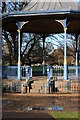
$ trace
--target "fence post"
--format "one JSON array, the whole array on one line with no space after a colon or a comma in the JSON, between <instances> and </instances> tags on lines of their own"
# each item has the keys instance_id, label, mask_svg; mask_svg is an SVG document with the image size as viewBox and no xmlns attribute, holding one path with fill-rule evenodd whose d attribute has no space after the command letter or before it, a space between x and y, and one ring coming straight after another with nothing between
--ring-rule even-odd
<instances>
[{"instance_id":1,"label":"fence post","mask_svg":"<svg viewBox=\"0 0 80 120\"><path fill-rule=\"evenodd\" d=\"M21 88L21 92L23 95L23 83L22 81Z\"/></svg>"},{"instance_id":2,"label":"fence post","mask_svg":"<svg viewBox=\"0 0 80 120\"><path fill-rule=\"evenodd\" d=\"M43 77L45 74L45 35L43 33Z\"/></svg>"},{"instance_id":3,"label":"fence post","mask_svg":"<svg viewBox=\"0 0 80 120\"><path fill-rule=\"evenodd\" d=\"M45 94L47 94L47 83L45 83Z\"/></svg>"},{"instance_id":4,"label":"fence post","mask_svg":"<svg viewBox=\"0 0 80 120\"><path fill-rule=\"evenodd\" d=\"M32 67L28 66L26 68L26 92L31 92L30 91L30 84L28 87L29 81L29 79L32 78ZM28 90L29 88L29 91Z\"/></svg>"},{"instance_id":5,"label":"fence post","mask_svg":"<svg viewBox=\"0 0 80 120\"><path fill-rule=\"evenodd\" d=\"M78 84L76 80L76 93L78 90Z\"/></svg>"},{"instance_id":6,"label":"fence post","mask_svg":"<svg viewBox=\"0 0 80 120\"><path fill-rule=\"evenodd\" d=\"M28 81L28 67L26 67L26 78Z\"/></svg>"},{"instance_id":7,"label":"fence post","mask_svg":"<svg viewBox=\"0 0 80 120\"><path fill-rule=\"evenodd\" d=\"M76 76L78 80L78 52L76 52Z\"/></svg>"},{"instance_id":8,"label":"fence post","mask_svg":"<svg viewBox=\"0 0 80 120\"><path fill-rule=\"evenodd\" d=\"M49 81L49 66L47 69L47 84ZM48 86L49 88L49 85Z\"/></svg>"},{"instance_id":9,"label":"fence post","mask_svg":"<svg viewBox=\"0 0 80 120\"><path fill-rule=\"evenodd\" d=\"M32 66L31 69L31 76L30 76L32 79Z\"/></svg>"}]
</instances>

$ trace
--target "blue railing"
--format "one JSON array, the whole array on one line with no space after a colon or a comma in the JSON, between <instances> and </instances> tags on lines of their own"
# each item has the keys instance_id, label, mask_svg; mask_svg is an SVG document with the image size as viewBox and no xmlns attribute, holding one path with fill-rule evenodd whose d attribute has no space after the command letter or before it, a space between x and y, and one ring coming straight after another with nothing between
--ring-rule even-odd
<instances>
[{"instance_id":1,"label":"blue railing","mask_svg":"<svg viewBox=\"0 0 80 120\"><path fill-rule=\"evenodd\" d=\"M17 79L18 73L18 67L16 66L3 66L2 69L2 78L7 79L11 78L12 79Z\"/></svg>"},{"instance_id":2,"label":"blue railing","mask_svg":"<svg viewBox=\"0 0 80 120\"><path fill-rule=\"evenodd\" d=\"M60 79L64 79L64 66L49 66L47 69L47 78L50 79L52 77L54 77L55 80L56 78L60 80ZM77 77L80 76L80 69L79 65L77 69L76 68L76 66L68 66L68 79L72 79L70 78L75 79L75 78L78 79ZM78 72L78 74L76 73L76 69Z\"/></svg>"},{"instance_id":3,"label":"blue railing","mask_svg":"<svg viewBox=\"0 0 80 120\"><path fill-rule=\"evenodd\" d=\"M16 66L3 66L2 69L2 78L7 79L18 79L18 67ZM21 79L30 79L32 76L32 68L29 66L21 66Z\"/></svg>"},{"instance_id":4,"label":"blue railing","mask_svg":"<svg viewBox=\"0 0 80 120\"><path fill-rule=\"evenodd\" d=\"M52 79L53 75L53 70L52 66L48 66L47 69L47 85L49 88L50 80Z\"/></svg>"},{"instance_id":5,"label":"blue railing","mask_svg":"<svg viewBox=\"0 0 80 120\"><path fill-rule=\"evenodd\" d=\"M22 78L25 79L26 77L26 86L28 86L29 82L32 77L32 67L28 66L22 66L21 68L22 74Z\"/></svg>"},{"instance_id":6,"label":"blue railing","mask_svg":"<svg viewBox=\"0 0 80 120\"><path fill-rule=\"evenodd\" d=\"M52 86L53 88L54 86L53 91L57 92L55 91L64 92L78 92L79 88L79 83L80 85L79 81L80 77L80 67L78 67L78 74L76 74L76 66L68 66L68 80L64 80L64 67L62 66L49 66L47 69L47 87L51 88L49 87L51 87L52 90ZM52 85L53 83L54 85L55 86Z\"/></svg>"}]
</instances>

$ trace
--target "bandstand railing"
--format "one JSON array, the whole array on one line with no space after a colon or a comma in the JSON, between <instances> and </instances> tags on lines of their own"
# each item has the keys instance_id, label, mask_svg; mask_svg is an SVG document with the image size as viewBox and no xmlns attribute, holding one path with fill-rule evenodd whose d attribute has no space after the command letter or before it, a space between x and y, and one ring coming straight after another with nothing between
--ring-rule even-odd
<instances>
[{"instance_id":1,"label":"bandstand railing","mask_svg":"<svg viewBox=\"0 0 80 120\"><path fill-rule=\"evenodd\" d=\"M80 81L79 83L80 77L80 67L78 67L78 77L76 74L76 66L68 66L68 79L66 80L64 80L64 67L62 66L48 66L47 69L47 85L45 82L45 93L47 93L47 88L48 88L50 92L51 90L51 93L55 92L66 93L64 92L74 93L79 91ZM3 66L2 72L3 70L2 77L5 79L12 79L10 80L18 79L17 74L18 76L18 67L16 66L5 66L4 68ZM22 82L24 78L25 80L26 86L28 86L29 82L32 77L32 67L28 66L21 66L21 76ZM23 88L23 84L24 84L23 82L22 86Z\"/></svg>"},{"instance_id":2,"label":"bandstand railing","mask_svg":"<svg viewBox=\"0 0 80 120\"><path fill-rule=\"evenodd\" d=\"M3 66L2 70L2 74L3 80L2 81L3 91L8 92L19 92L23 93L25 91L26 93L26 87L28 87L31 79L32 77L32 67L28 66L21 66L21 80L18 80L18 66Z\"/></svg>"},{"instance_id":3,"label":"bandstand railing","mask_svg":"<svg viewBox=\"0 0 80 120\"><path fill-rule=\"evenodd\" d=\"M23 79L26 79L26 86L28 86L29 82L32 77L32 67L28 66L23 66L21 67L21 71L22 75L21 73Z\"/></svg>"},{"instance_id":4,"label":"bandstand railing","mask_svg":"<svg viewBox=\"0 0 80 120\"><path fill-rule=\"evenodd\" d=\"M7 79L18 79L18 67L16 66L3 66L2 69L2 78ZM30 79L32 76L32 67L28 66L21 66L21 79Z\"/></svg>"},{"instance_id":5,"label":"bandstand railing","mask_svg":"<svg viewBox=\"0 0 80 120\"><path fill-rule=\"evenodd\" d=\"M64 66L49 66L47 69L47 86L50 90L51 88L51 92L62 92L60 93L69 92L78 92L79 90L79 86L80 82L79 84L80 71L80 67L78 67L77 71L78 69L78 74L76 74L76 66L68 66L68 79L66 80L64 80Z\"/></svg>"}]
</instances>

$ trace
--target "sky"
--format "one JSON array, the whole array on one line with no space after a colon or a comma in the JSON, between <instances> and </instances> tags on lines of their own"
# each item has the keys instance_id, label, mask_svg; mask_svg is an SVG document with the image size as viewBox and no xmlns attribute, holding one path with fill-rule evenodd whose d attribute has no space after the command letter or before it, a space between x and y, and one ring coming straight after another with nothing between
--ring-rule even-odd
<instances>
[{"instance_id":1,"label":"sky","mask_svg":"<svg viewBox=\"0 0 80 120\"><path fill-rule=\"evenodd\" d=\"M80 0L76 0L78 3Z\"/></svg>"}]
</instances>

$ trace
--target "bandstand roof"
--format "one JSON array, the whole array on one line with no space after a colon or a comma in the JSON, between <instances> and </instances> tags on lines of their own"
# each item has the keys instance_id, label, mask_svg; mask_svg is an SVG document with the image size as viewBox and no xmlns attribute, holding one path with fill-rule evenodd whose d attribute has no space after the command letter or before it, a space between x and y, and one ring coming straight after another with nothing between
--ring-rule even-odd
<instances>
[{"instance_id":1,"label":"bandstand roof","mask_svg":"<svg viewBox=\"0 0 80 120\"><path fill-rule=\"evenodd\" d=\"M30 0L30 1L27 6L28 7L26 7L20 12L15 12L4 14L2 17L2 21L3 29L12 32L10 31L15 32L16 32L18 28L17 27L16 23L18 22L22 22L23 26L21 30L23 32L40 33L63 33L63 20L66 19L67 19L67 29L68 27L67 32L70 33L80 33L80 13L78 4L74 1L76 0L72 0L72 2L64 2L61 0L54 0L54 2L50 0L48 0L48 2L45 1L47 0L43 0L43 2L40 1L42 0L36 0L35 2L32 0Z\"/></svg>"}]
</instances>

